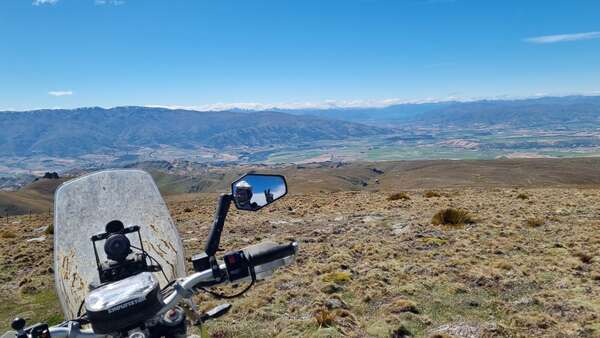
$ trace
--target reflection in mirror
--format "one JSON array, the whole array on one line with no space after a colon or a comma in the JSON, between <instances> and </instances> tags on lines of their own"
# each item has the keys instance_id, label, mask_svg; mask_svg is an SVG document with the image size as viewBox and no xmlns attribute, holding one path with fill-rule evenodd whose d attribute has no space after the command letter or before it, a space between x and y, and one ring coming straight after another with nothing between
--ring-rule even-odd
<instances>
[{"instance_id":1,"label":"reflection in mirror","mask_svg":"<svg viewBox=\"0 0 600 338\"><path fill-rule=\"evenodd\" d=\"M284 196L287 192L286 182L283 176L275 175L247 174L232 184L232 193L237 209L255 211L271 203Z\"/></svg>"}]
</instances>

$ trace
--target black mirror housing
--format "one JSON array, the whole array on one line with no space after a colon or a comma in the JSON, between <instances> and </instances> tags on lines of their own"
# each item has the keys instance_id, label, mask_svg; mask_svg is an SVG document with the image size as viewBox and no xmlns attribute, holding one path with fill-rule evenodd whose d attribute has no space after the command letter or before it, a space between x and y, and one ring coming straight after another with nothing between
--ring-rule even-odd
<instances>
[{"instance_id":1,"label":"black mirror housing","mask_svg":"<svg viewBox=\"0 0 600 338\"><path fill-rule=\"evenodd\" d=\"M284 176L280 175L254 174L246 174L231 184L231 195L238 210L257 211L281 198L287 194L287 183Z\"/></svg>"}]
</instances>

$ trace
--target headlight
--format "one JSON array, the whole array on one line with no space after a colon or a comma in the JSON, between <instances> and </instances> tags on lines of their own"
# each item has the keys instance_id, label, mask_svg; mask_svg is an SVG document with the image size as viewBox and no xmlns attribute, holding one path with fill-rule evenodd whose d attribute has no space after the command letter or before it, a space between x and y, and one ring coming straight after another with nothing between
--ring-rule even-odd
<instances>
[{"instance_id":1,"label":"headlight","mask_svg":"<svg viewBox=\"0 0 600 338\"><path fill-rule=\"evenodd\" d=\"M143 272L136 275L100 287L90 292L85 299L85 307L89 319L95 332L102 334L114 332L124 329L130 326L135 326L152 317L163 306L159 290L159 284L151 272Z\"/></svg>"}]
</instances>

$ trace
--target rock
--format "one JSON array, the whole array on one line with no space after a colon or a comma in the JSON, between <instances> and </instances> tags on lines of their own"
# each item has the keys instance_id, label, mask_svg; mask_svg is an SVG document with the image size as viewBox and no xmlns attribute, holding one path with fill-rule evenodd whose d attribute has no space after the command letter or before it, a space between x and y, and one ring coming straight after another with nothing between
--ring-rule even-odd
<instances>
[{"instance_id":1,"label":"rock","mask_svg":"<svg viewBox=\"0 0 600 338\"><path fill-rule=\"evenodd\" d=\"M22 286L19 290L22 294L33 294L37 292L37 290L34 286L28 285L24 285L26 286Z\"/></svg>"},{"instance_id":2,"label":"rock","mask_svg":"<svg viewBox=\"0 0 600 338\"><path fill-rule=\"evenodd\" d=\"M49 226L43 226L33 229L33 232L45 232L48 227Z\"/></svg>"},{"instance_id":3,"label":"rock","mask_svg":"<svg viewBox=\"0 0 600 338\"><path fill-rule=\"evenodd\" d=\"M392 225L392 231L395 235L399 235L407 231L408 229L408 225L410 224L402 223L399 223Z\"/></svg>"},{"instance_id":4,"label":"rock","mask_svg":"<svg viewBox=\"0 0 600 338\"><path fill-rule=\"evenodd\" d=\"M342 291L343 289L343 287L335 284L329 284L327 285L321 289L322 292L327 294L331 294Z\"/></svg>"},{"instance_id":5,"label":"rock","mask_svg":"<svg viewBox=\"0 0 600 338\"><path fill-rule=\"evenodd\" d=\"M46 236L39 236L41 237L37 237L31 238L26 240L26 242L42 242L46 240Z\"/></svg>"},{"instance_id":6,"label":"rock","mask_svg":"<svg viewBox=\"0 0 600 338\"><path fill-rule=\"evenodd\" d=\"M59 173L53 172L46 172L42 178L47 179L58 179L60 178L58 174Z\"/></svg>"},{"instance_id":7,"label":"rock","mask_svg":"<svg viewBox=\"0 0 600 338\"><path fill-rule=\"evenodd\" d=\"M325 305L328 309L333 310L331 309L345 308L345 305L341 300L337 299L333 298L335 299L328 299L325 303Z\"/></svg>"}]
</instances>

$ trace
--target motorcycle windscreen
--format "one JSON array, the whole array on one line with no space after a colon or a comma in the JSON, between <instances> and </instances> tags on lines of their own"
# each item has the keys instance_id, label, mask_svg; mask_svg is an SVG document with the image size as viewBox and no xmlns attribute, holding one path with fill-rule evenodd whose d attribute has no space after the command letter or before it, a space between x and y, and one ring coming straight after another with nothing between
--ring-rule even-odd
<instances>
[{"instance_id":1,"label":"motorcycle windscreen","mask_svg":"<svg viewBox=\"0 0 600 338\"><path fill-rule=\"evenodd\" d=\"M162 267L169 280L185 276L184 250L180 237L156 185L149 173L138 170L108 170L94 173L71 180L60 186L55 193L54 234L54 260L56 289L66 319L75 318L82 302L88 292L90 283L100 283L91 236L105 231L106 224L113 220L120 220L126 226L139 225L144 248ZM97 244L97 250L101 262L105 261L104 242L100 240ZM169 283L160 272L153 273L162 287ZM132 245L139 247L139 239L136 233L127 235Z\"/></svg>"}]
</instances>

